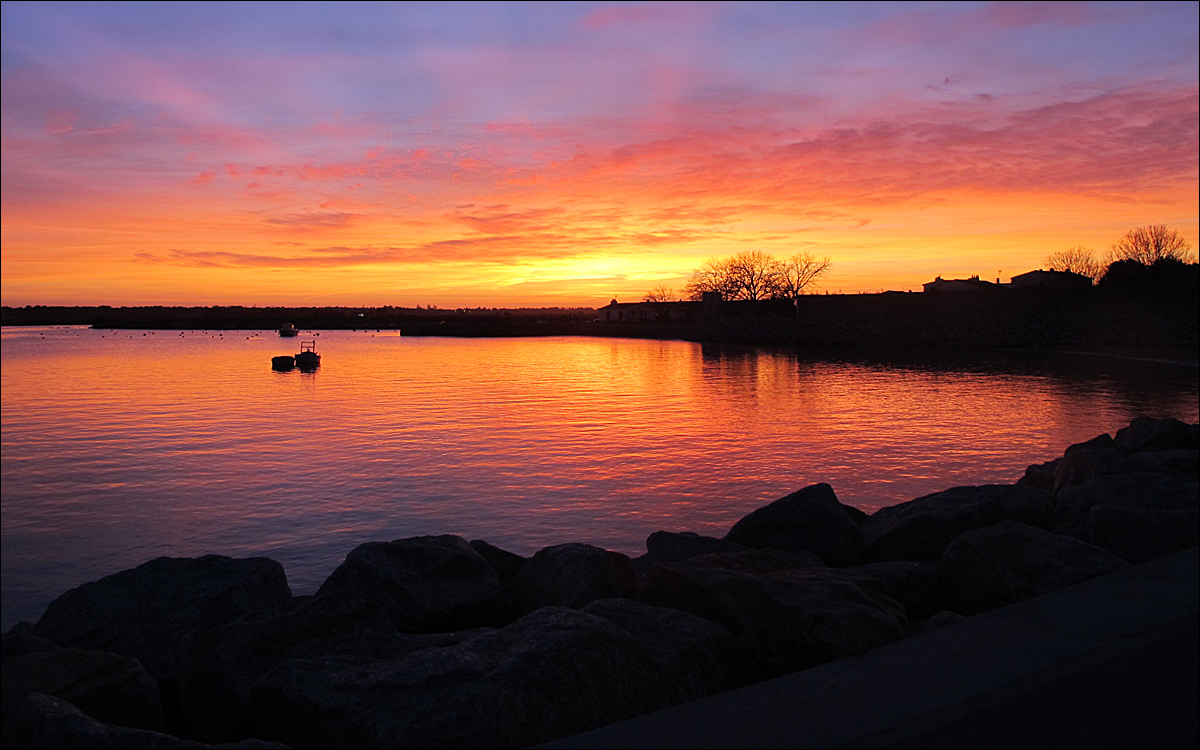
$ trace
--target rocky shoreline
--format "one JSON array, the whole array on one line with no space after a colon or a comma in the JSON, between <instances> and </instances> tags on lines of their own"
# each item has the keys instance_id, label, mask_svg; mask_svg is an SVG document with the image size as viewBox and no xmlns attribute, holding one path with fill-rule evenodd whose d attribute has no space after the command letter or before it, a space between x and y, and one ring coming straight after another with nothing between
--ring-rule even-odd
<instances>
[{"instance_id":1,"label":"rocky shoreline","mask_svg":"<svg viewBox=\"0 0 1200 750\"><path fill-rule=\"evenodd\" d=\"M292 596L281 565L267 558L160 558L64 593L36 623L20 623L3 635L3 747L46 747L521 747L543 742L884 646L911 635L1197 545L1200 535L1200 429L1175 420L1142 417L1117 432L1068 447L1060 458L1030 467L1015 484L952 488L867 515L839 502L829 484L808 486L738 520L723 538L663 531L649 535L646 554L636 558L578 543L551 546L526 559L481 541L446 535L367 543L355 548L313 596Z\"/></svg>"}]
</instances>

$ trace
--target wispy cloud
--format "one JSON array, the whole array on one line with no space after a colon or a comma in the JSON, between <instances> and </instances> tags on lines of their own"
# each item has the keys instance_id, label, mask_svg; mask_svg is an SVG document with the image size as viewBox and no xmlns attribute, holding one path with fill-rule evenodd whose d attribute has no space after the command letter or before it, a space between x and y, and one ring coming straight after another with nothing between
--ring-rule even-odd
<instances>
[{"instance_id":1,"label":"wispy cloud","mask_svg":"<svg viewBox=\"0 0 1200 750\"><path fill-rule=\"evenodd\" d=\"M456 265L465 280L476 268L578 262L611 279L678 264L682 275L698 257L749 246L831 245L856 270L876 255L880 271L933 266L965 245L1014 246L1034 235L1056 243L1065 219L1109 232L1115 205L1144 208L1139 223L1170 221L1195 237L1198 147L1197 5L1190 3L1028 3L952 4L810 3L482 4L467 15L443 4L384 4L343 12L323 3L291 5L286 25L268 5L138 4L5 4L3 8L3 201L6 269L55 255L55 270L86 278L96 262L161 271L164 294L184 276L193 285L216 284L203 270L244 270L247 287L278 277L254 269L339 269L365 275L385 266ZM898 265L886 256L898 245L929 260ZM5 276L5 301L38 293ZM1063 206L1030 229L1029 205ZM614 273L599 257L638 265ZM1031 264L1045 255L1040 245L1026 252ZM1004 236L1005 223L1024 228Z\"/></svg>"}]
</instances>

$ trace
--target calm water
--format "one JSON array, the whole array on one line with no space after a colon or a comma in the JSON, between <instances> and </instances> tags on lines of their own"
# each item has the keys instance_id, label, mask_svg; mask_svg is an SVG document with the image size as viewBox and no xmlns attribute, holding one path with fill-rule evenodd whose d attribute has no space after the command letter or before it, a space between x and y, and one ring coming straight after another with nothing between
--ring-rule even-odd
<instances>
[{"instance_id":1,"label":"calm water","mask_svg":"<svg viewBox=\"0 0 1200 750\"><path fill-rule=\"evenodd\" d=\"M869 511L956 485L1016 481L1028 464L1056 458L1068 444L1116 430L1138 414L1198 420L1196 368L1082 355L1031 354L992 358L808 360L791 353L688 343L596 338L482 339L402 338L394 333L335 331L282 340L272 332L150 332L9 328L2 331L2 627L39 616L50 599L71 587L161 556L267 555L283 563L295 593L311 593L353 547L362 542L444 532L484 539L525 556L556 542L584 541L637 556L650 532L661 529L721 535L742 515L800 487L829 481L842 501ZM314 338L324 361L315 373L272 371L270 356L291 353Z\"/></svg>"}]
</instances>

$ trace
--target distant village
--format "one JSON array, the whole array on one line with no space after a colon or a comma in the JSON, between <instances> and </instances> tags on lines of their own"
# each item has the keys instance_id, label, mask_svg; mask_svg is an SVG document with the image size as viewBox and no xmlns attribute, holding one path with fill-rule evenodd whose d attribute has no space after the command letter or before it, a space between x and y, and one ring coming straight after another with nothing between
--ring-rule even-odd
<instances>
[{"instance_id":1,"label":"distant village","mask_svg":"<svg viewBox=\"0 0 1200 750\"><path fill-rule=\"evenodd\" d=\"M731 305L744 305L748 303L724 301L719 292L705 292L701 300L618 302L615 298L607 305L597 310L596 320L600 322L689 322L715 319L723 316L723 307ZM963 279L944 279L939 276L923 285L923 293L964 293L1007 289L1061 291L1087 289L1093 287L1093 280L1089 277L1075 272L1038 269L1014 276L1005 284L998 279L992 282L973 276ZM788 314L801 299L763 300L751 304L757 305L764 314ZM892 294L908 294L906 291Z\"/></svg>"}]
</instances>

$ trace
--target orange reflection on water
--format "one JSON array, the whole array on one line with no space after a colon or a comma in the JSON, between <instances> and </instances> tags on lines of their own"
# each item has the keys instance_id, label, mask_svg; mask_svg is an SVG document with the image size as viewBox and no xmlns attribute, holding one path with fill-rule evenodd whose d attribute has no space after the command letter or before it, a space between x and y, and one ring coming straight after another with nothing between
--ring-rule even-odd
<instances>
[{"instance_id":1,"label":"orange reflection on water","mask_svg":"<svg viewBox=\"0 0 1200 750\"><path fill-rule=\"evenodd\" d=\"M830 482L842 501L870 510L955 485L1014 481L1028 464L1059 456L1066 445L1117 429L1141 412L1196 421L1197 389L1193 371L1044 355L1004 360L805 359L793 352L714 347L687 342L583 338L476 339L408 338L382 331L311 331L323 361L314 373L272 371L271 356L296 353L297 341L266 332L4 331L3 351L3 504L4 616L80 583L160 555L268 555L283 562L297 591L313 591L349 550L364 541L448 532L483 539L526 556L549 544L580 540L636 556L653 530L686 530L719 536L748 511L811 483Z\"/></svg>"}]
</instances>

